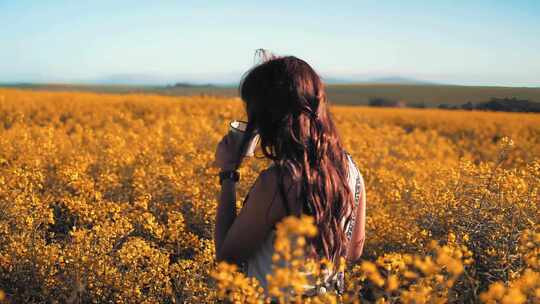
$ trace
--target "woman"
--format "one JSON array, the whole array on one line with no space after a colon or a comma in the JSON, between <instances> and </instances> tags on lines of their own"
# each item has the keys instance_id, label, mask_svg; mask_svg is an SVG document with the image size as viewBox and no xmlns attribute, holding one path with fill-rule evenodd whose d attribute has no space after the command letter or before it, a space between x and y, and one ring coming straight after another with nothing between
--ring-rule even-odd
<instances>
[{"instance_id":1,"label":"woman","mask_svg":"<svg viewBox=\"0 0 540 304\"><path fill-rule=\"evenodd\" d=\"M343 148L329 112L323 84L315 71L304 61L293 56L281 57L272 56L247 72L240 85L240 94L247 112L248 122L244 139L239 143L230 133L222 139L216 150L216 163L221 169L220 175L221 189L216 219L215 234L216 259L247 266L247 275L258 279L263 287L267 288L266 275L271 271L275 224L288 215L308 214L314 217L318 230L317 236L308 241L310 256L328 259L337 262L342 256L351 263L357 262L361 255L365 236L365 191L362 177L348 153ZM240 151L244 151L248 139L255 130L259 132L262 151L265 156L273 161L273 165L261 172L244 200L244 205L237 216L235 211L237 170L241 162ZM342 277L333 274L324 287L343 286Z\"/></svg>"}]
</instances>

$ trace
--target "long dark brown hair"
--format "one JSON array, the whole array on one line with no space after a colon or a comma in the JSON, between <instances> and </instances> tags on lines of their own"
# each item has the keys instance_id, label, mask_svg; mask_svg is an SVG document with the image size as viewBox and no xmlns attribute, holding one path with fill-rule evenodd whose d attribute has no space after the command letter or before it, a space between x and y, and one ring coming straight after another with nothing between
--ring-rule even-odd
<instances>
[{"instance_id":1,"label":"long dark brown hair","mask_svg":"<svg viewBox=\"0 0 540 304\"><path fill-rule=\"evenodd\" d=\"M273 161L279 173L278 186L287 214L291 213L283 182L285 174L291 177L292 181L300 186L299 200L302 204L303 213L314 217L319 232L317 236L309 241L312 256L323 256L334 262L346 254L347 241L344 229L349 222L352 213L353 199L348 181L348 160L329 112L324 86L320 78L311 66L304 61L293 56L278 57L263 51L263 60L247 72L242 79L239 89L248 117L248 123L244 140L241 146L242 151L252 133L257 130L260 135L260 143L263 154ZM240 157L238 164L242 161Z\"/></svg>"}]
</instances>

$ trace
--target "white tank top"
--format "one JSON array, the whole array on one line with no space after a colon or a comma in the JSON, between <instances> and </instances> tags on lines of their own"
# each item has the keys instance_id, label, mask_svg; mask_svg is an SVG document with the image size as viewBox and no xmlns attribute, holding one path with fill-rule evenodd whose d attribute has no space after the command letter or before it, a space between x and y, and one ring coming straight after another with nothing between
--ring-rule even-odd
<instances>
[{"instance_id":1,"label":"white tank top","mask_svg":"<svg viewBox=\"0 0 540 304\"><path fill-rule=\"evenodd\" d=\"M272 270L272 258L274 251L274 244L276 235L274 229L272 229L261 246L258 249L247 261L244 266L244 271L248 277L253 277L257 279L267 295L268 287L268 283L266 277L267 274L271 274ZM357 194L355 196L356 201L358 201L358 193L362 192L356 188L363 187L363 178L351 157L347 152L347 156L349 161L349 185L352 192ZM346 233L349 239L350 239L354 225L354 220L351 220L346 230ZM315 286L306 286L307 291ZM357 205L353 210L353 214L356 214Z\"/></svg>"}]
</instances>

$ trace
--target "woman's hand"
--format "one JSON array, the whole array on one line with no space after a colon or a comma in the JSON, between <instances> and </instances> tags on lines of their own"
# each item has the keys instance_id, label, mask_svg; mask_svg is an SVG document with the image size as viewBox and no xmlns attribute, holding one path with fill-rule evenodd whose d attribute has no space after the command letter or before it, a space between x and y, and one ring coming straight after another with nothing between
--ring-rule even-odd
<instances>
[{"instance_id":1,"label":"woman's hand","mask_svg":"<svg viewBox=\"0 0 540 304\"><path fill-rule=\"evenodd\" d=\"M221 168L222 171L229 170L234 170L236 165L237 157L241 139L241 136L236 136L230 132L224 136L218 144L215 154L214 166Z\"/></svg>"}]
</instances>

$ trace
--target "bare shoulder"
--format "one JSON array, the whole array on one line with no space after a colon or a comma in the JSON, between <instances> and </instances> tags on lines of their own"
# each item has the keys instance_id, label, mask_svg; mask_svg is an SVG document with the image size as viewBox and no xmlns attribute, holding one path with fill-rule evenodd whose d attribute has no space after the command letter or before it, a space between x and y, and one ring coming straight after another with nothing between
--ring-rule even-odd
<instances>
[{"instance_id":1,"label":"bare shoulder","mask_svg":"<svg viewBox=\"0 0 540 304\"><path fill-rule=\"evenodd\" d=\"M276 165L272 165L267 168L262 171L261 171L260 175L261 179L266 182L275 186L277 185L279 179L282 178L284 183L291 184L291 177L286 174L282 174L279 169Z\"/></svg>"},{"instance_id":2,"label":"bare shoulder","mask_svg":"<svg viewBox=\"0 0 540 304\"><path fill-rule=\"evenodd\" d=\"M258 185L257 189L262 192L261 199L263 196L269 212L269 216L274 224L283 218L286 215L285 202L280 192L279 185L281 180L283 184L288 205L290 210L294 212L298 209L295 203L298 192L298 188L295 183L292 182L292 178L287 174L280 172L279 168L275 166L271 166L260 172L257 183L260 185Z\"/></svg>"}]
</instances>

